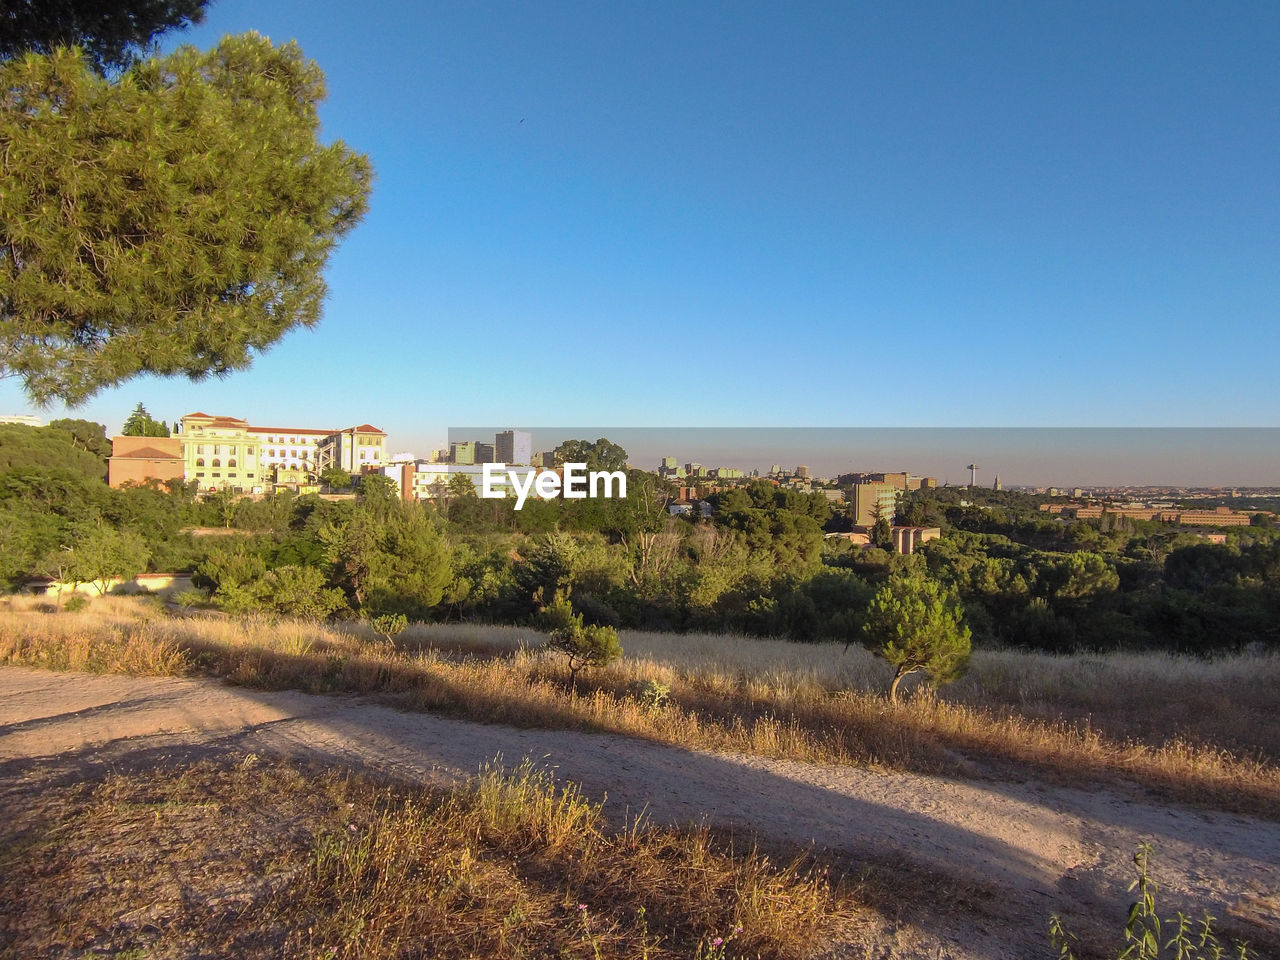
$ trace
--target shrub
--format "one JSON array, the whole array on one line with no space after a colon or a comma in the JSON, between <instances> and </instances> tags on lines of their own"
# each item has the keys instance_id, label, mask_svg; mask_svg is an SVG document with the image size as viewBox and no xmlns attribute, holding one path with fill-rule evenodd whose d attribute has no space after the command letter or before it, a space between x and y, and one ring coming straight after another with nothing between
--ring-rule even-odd
<instances>
[{"instance_id":1,"label":"shrub","mask_svg":"<svg viewBox=\"0 0 1280 960\"><path fill-rule=\"evenodd\" d=\"M188 588L178 592L173 595L173 602L183 607L190 608L202 606L207 602L208 598L207 594L203 591L195 588Z\"/></svg>"},{"instance_id":2,"label":"shrub","mask_svg":"<svg viewBox=\"0 0 1280 960\"><path fill-rule=\"evenodd\" d=\"M89 604L89 598L79 594L74 594L63 603L62 609L67 612L77 612L86 608Z\"/></svg>"}]
</instances>

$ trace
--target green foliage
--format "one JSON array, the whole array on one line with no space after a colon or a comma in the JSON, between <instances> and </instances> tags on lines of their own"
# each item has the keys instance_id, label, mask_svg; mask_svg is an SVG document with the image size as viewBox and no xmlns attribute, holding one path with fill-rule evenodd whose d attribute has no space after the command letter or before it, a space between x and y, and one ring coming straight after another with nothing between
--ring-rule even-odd
<instances>
[{"instance_id":1,"label":"green foliage","mask_svg":"<svg viewBox=\"0 0 1280 960\"><path fill-rule=\"evenodd\" d=\"M106 463L100 449L90 445L88 436L76 436L64 428L51 425L43 428L32 427L19 424L0 424L0 474L28 470L59 470L93 482L106 480ZM93 424L100 432L104 429L99 425ZM108 456L110 452L110 444L106 443ZM67 423L71 421L55 421L55 423Z\"/></svg>"},{"instance_id":2,"label":"green foliage","mask_svg":"<svg viewBox=\"0 0 1280 960\"><path fill-rule=\"evenodd\" d=\"M414 619L426 620L444 598L445 590L453 580L451 549L422 504L401 502L393 489L367 481L387 479L368 475L361 489L364 497L348 517L322 522L315 534L323 549L323 558L333 569L333 582L344 590L355 609L369 613L402 613Z\"/></svg>"},{"instance_id":3,"label":"green foliage","mask_svg":"<svg viewBox=\"0 0 1280 960\"><path fill-rule=\"evenodd\" d=\"M351 473L338 467L332 467L327 469L320 474L320 479L330 490L347 489L352 486L353 478Z\"/></svg>"},{"instance_id":4,"label":"green foliage","mask_svg":"<svg viewBox=\"0 0 1280 960\"><path fill-rule=\"evenodd\" d=\"M889 549L893 548L892 530L889 519L881 517L875 521L869 536L871 545L883 549Z\"/></svg>"},{"instance_id":5,"label":"green foliage","mask_svg":"<svg viewBox=\"0 0 1280 960\"><path fill-rule=\"evenodd\" d=\"M100 523L74 529L71 533L70 541L48 559L49 566L64 582L92 584L100 595L105 594L112 579L128 580L145 570L151 553L141 535L129 529L119 529Z\"/></svg>"},{"instance_id":6,"label":"green foliage","mask_svg":"<svg viewBox=\"0 0 1280 960\"><path fill-rule=\"evenodd\" d=\"M934 684L946 682L961 676L967 667L971 649L971 637L958 596L936 582L918 574L893 576L877 593L869 606L863 630L868 645L896 669L890 689L891 700L897 701L898 687L903 677L923 670Z\"/></svg>"},{"instance_id":7,"label":"green foliage","mask_svg":"<svg viewBox=\"0 0 1280 960\"><path fill-rule=\"evenodd\" d=\"M89 452L104 461L112 455L113 450L111 441L107 437L104 425L82 419L63 418L54 420L49 423L49 429L61 431L68 436L73 447Z\"/></svg>"},{"instance_id":8,"label":"green foliage","mask_svg":"<svg viewBox=\"0 0 1280 960\"><path fill-rule=\"evenodd\" d=\"M195 588L188 588L174 594L172 598L173 602L180 606L187 608L193 608L200 607L206 604L209 598L207 594L203 591Z\"/></svg>"},{"instance_id":9,"label":"green foliage","mask_svg":"<svg viewBox=\"0 0 1280 960\"><path fill-rule=\"evenodd\" d=\"M594 443L584 440L567 440L558 445L553 452L554 463L559 467L566 463L585 463L588 471L612 471L625 469L627 460L626 451L619 445L600 437Z\"/></svg>"},{"instance_id":10,"label":"green foliage","mask_svg":"<svg viewBox=\"0 0 1280 960\"><path fill-rule=\"evenodd\" d=\"M21 377L29 395L40 403L56 397L73 404L140 374L203 376L240 369L289 330L318 322L325 288L321 273L333 245L361 219L371 179L367 160L340 143L319 144L316 105L324 96L323 74L292 42L277 48L256 33L227 38L208 54L186 46L165 57L141 61L110 81L98 75L76 51L62 48L0 64L0 254L0 347L4 372Z\"/></svg>"},{"instance_id":11,"label":"green foliage","mask_svg":"<svg viewBox=\"0 0 1280 960\"><path fill-rule=\"evenodd\" d=\"M61 609L65 612L75 613L87 608L90 602L88 597L81 594L74 594L61 604Z\"/></svg>"},{"instance_id":12,"label":"green foliage","mask_svg":"<svg viewBox=\"0 0 1280 960\"><path fill-rule=\"evenodd\" d=\"M604 666L620 658L622 654L622 648L615 629L607 626L584 625L582 615L574 613L571 605L567 600L559 599L547 607L540 616L544 629L549 629L549 636L544 649L562 654L566 657L570 672L570 683L576 684L577 673L586 668Z\"/></svg>"},{"instance_id":13,"label":"green foliage","mask_svg":"<svg viewBox=\"0 0 1280 960\"><path fill-rule=\"evenodd\" d=\"M285 565L268 571L257 586L255 594L260 607L284 616L301 619L323 620L347 605L341 590L327 587L324 572L309 566Z\"/></svg>"},{"instance_id":14,"label":"green foliage","mask_svg":"<svg viewBox=\"0 0 1280 960\"><path fill-rule=\"evenodd\" d=\"M393 643L394 638L408 628L409 620L402 614L386 614L370 617L368 621L374 632L385 639L388 644Z\"/></svg>"},{"instance_id":15,"label":"green foliage","mask_svg":"<svg viewBox=\"0 0 1280 960\"><path fill-rule=\"evenodd\" d=\"M124 423L121 430L121 434L127 436L156 437L170 437L170 430L166 424L153 419L141 402L139 402Z\"/></svg>"},{"instance_id":16,"label":"green foliage","mask_svg":"<svg viewBox=\"0 0 1280 960\"><path fill-rule=\"evenodd\" d=\"M631 689L633 697L640 703L652 711L659 711L668 704L670 700L671 689L669 685L653 679L642 681L634 681Z\"/></svg>"},{"instance_id":17,"label":"green foliage","mask_svg":"<svg viewBox=\"0 0 1280 960\"><path fill-rule=\"evenodd\" d=\"M1123 932L1123 944L1115 955L1115 960L1224 960L1229 957L1239 960L1250 960L1256 956L1245 943L1237 941L1230 953L1213 926L1217 919L1205 912L1198 921L1180 912L1162 920L1157 911L1155 900L1157 886L1149 874L1149 860L1153 849L1151 843L1140 844L1133 858L1137 876L1128 889L1137 896L1129 909ZM1049 930L1050 941L1061 960L1078 960L1072 945L1078 940L1065 929L1059 916L1050 917Z\"/></svg>"},{"instance_id":18,"label":"green foliage","mask_svg":"<svg viewBox=\"0 0 1280 960\"><path fill-rule=\"evenodd\" d=\"M11 0L0 20L0 59L7 59L28 52L47 54L57 47L79 46L94 69L103 73L126 67L135 61L138 52L147 50L162 33L202 22L208 0L85 0Z\"/></svg>"}]
</instances>

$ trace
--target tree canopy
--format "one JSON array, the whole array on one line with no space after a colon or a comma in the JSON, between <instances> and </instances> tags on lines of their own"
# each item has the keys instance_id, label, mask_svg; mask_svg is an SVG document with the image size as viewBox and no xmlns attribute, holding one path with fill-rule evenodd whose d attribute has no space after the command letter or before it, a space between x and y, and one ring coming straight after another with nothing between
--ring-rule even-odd
<instances>
[{"instance_id":1,"label":"tree canopy","mask_svg":"<svg viewBox=\"0 0 1280 960\"><path fill-rule=\"evenodd\" d=\"M135 62L138 51L147 49L163 32L201 23L208 0L84 0L10 0L0 21L0 59L7 59L28 52L47 54L57 47L79 46L84 52L87 60L99 73L124 68Z\"/></svg>"},{"instance_id":2,"label":"tree canopy","mask_svg":"<svg viewBox=\"0 0 1280 960\"><path fill-rule=\"evenodd\" d=\"M594 443L579 439L564 441L553 450L554 462L559 466L569 463L585 463L588 470L622 470L626 467L627 456L625 448L604 438L599 438Z\"/></svg>"},{"instance_id":3,"label":"tree canopy","mask_svg":"<svg viewBox=\"0 0 1280 960\"><path fill-rule=\"evenodd\" d=\"M371 175L368 159L343 145L319 143L316 105L324 96L323 74L292 42L278 47L252 33L225 39L209 53L185 47L168 56L140 61L110 80L98 74L85 54L64 47L0 63L0 253L0 375L18 376L37 403L59 397L72 405L142 373L203 377L243 368L288 331L318 322L325 290L322 271L336 241L358 223L366 208Z\"/></svg>"}]
</instances>

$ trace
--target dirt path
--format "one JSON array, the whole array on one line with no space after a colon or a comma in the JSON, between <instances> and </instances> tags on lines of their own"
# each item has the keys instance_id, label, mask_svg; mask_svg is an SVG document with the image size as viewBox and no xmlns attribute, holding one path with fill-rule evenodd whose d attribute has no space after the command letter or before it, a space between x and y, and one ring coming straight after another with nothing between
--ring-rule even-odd
<instances>
[{"instance_id":1,"label":"dirt path","mask_svg":"<svg viewBox=\"0 0 1280 960\"><path fill-rule=\"evenodd\" d=\"M1036 782L960 781L695 751L613 736L508 728L406 713L361 699L246 690L216 681L75 675L7 667L0 669L0 775L35 757L76 756L89 765L195 750L273 753L365 767L406 780L454 781L499 756L508 767L528 757L601 799L615 816L642 810L662 822L700 821L755 831L766 841L807 846L839 860L893 865L903 876L938 890L938 904L887 912L873 956L1020 958L1049 955L1043 933L1049 913L1076 918L1078 928L1102 915L1122 921L1132 850L1143 838L1155 842L1161 907L1206 908L1280 940L1280 824L1227 814L1162 806L1110 792L1066 789Z\"/></svg>"}]
</instances>

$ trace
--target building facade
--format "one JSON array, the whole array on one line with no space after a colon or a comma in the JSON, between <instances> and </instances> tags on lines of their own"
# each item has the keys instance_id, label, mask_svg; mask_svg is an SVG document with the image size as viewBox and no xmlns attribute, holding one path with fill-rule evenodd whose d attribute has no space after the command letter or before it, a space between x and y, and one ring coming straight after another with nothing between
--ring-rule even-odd
<instances>
[{"instance_id":1,"label":"building facade","mask_svg":"<svg viewBox=\"0 0 1280 960\"><path fill-rule=\"evenodd\" d=\"M298 483L314 480L323 471L336 467L356 475L384 464L386 433L368 424L341 430L292 427L251 426L245 419L196 413L181 417L176 441L180 444L185 479L197 481L200 492L223 490L262 492L277 483L296 487Z\"/></svg>"},{"instance_id":2,"label":"building facade","mask_svg":"<svg viewBox=\"0 0 1280 960\"><path fill-rule=\"evenodd\" d=\"M116 436L112 439L112 454L108 461L108 482L111 487L118 488L129 483L141 484L151 480L185 480L186 476L181 440L176 437L154 437Z\"/></svg>"}]
</instances>

